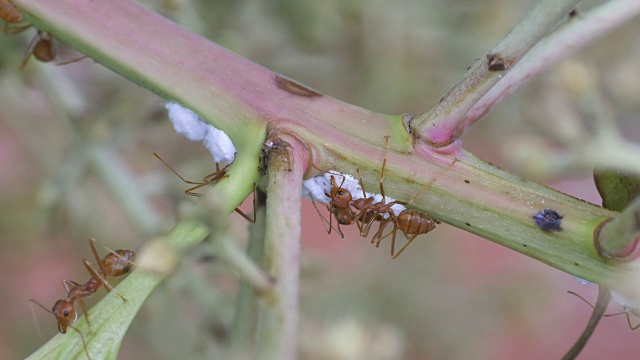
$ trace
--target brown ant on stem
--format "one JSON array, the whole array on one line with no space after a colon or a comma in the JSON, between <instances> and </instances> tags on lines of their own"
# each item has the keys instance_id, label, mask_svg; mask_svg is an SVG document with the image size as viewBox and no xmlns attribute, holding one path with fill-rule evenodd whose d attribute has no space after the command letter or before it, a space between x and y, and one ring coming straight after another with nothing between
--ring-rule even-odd
<instances>
[{"instance_id":1,"label":"brown ant on stem","mask_svg":"<svg viewBox=\"0 0 640 360\"><path fill-rule=\"evenodd\" d=\"M388 149L389 136L385 136L385 152L379 181L381 200L376 203L370 202L363 204L354 204L352 205L362 212L369 221L362 225L361 236L366 237L370 228L374 221L380 221L380 225L378 230L372 238L371 243L375 243L378 248L380 242L388 236L392 235L391 252L392 259L396 259L409 245L418 235L425 234L435 229L436 225L440 223L438 220L434 219L421 210L415 209L405 209L396 215L392 208L395 205L400 205L407 206L414 202L419 195L436 181L441 174L433 178L408 201L401 201L395 200L387 203L383 183L386 164L386 156ZM408 241L403 246L396 254L395 247L396 234L399 229ZM393 223L394 227L392 231L383 236L383 231L389 223ZM366 194L359 169L356 169L363 194ZM455 159L443 172L448 171L459 159Z\"/></svg>"},{"instance_id":2,"label":"brown ant on stem","mask_svg":"<svg viewBox=\"0 0 640 360\"><path fill-rule=\"evenodd\" d=\"M386 136L385 153L379 182L382 199L376 203L373 197L367 197L362 180L359 169L356 170L358 175L359 181L363 194L362 198L352 200L352 194L342 186L345 180L344 176L342 183L338 186L335 178L331 175L331 188L330 193L324 193L330 200L327 209L335 217L338 224L338 231L343 238L339 225L357 224L361 236L366 237L374 221L379 221L380 225L378 230L372 238L371 243L375 243L378 248L380 242L388 236L392 235L391 254L393 259L397 258L418 235L425 234L433 230L439 221L416 209L405 209L400 214L396 215L392 208L395 205L409 205L440 176L436 176L408 201L394 201L387 203L383 184L389 136ZM395 247L396 233L399 229L407 237L407 242L396 254ZM394 224L393 230L384 236L383 231L390 222ZM325 225L327 221L319 211L312 196L312 202ZM443 172L447 171L458 161L456 158ZM332 228L330 217L328 233L330 233ZM359 211L354 212L351 206Z\"/></svg>"},{"instance_id":3,"label":"brown ant on stem","mask_svg":"<svg viewBox=\"0 0 640 360\"><path fill-rule=\"evenodd\" d=\"M20 10L18 6L10 0L0 0L0 17L5 23L5 32L8 28L8 24L18 24L22 22L22 15Z\"/></svg>"},{"instance_id":4,"label":"brown ant on stem","mask_svg":"<svg viewBox=\"0 0 640 360\"><path fill-rule=\"evenodd\" d=\"M208 185L217 183L221 180L230 176L226 174L227 170L235 161L237 154L235 152L233 161L225 166L221 170L218 163L216 163L216 171L205 176L202 182L195 182L187 180L184 178L165 161L156 153L152 153L170 170L185 183L195 185L192 187L185 190L185 194L192 196L200 197L204 195L193 191ZM238 208L234 208L236 212L252 224L256 222L257 201L256 192L256 184L254 181L253 186L253 220L251 218Z\"/></svg>"},{"instance_id":5,"label":"brown ant on stem","mask_svg":"<svg viewBox=\"0 0 640 360\"><path fill-rule=\"evenodd\" d=\"M88 333L91 334L91 327L89 319L87 306L83 299L92 296L100 287L104 286L108 293L113 290L124 302L126 298L114 290L113 286L106 280L106 277L117 277L127 274L133 267L136 256L135 252L128 250L112 250L102 243L95 239L89 237L89 242L94 256L99 266L99 270L95 269L88 260L84 259L83 262L85 267L91 276L85 284L80 284L70 280L63 280L63 284L68 296L64 299L59 299L50 310L34 299L29 299L30 302L38 306L53 315L57 320L59 332L65 334L68 328L72 329L80 335L87 357L90 358L84 335L72 324L76 321L78 316L75 307L76 300L78 302L87 322L88 329ZM100 259L94 245L96 242L111 252ZM39 326L38 327L38 333L40 333Z\"/></svg>"}]
</instances>

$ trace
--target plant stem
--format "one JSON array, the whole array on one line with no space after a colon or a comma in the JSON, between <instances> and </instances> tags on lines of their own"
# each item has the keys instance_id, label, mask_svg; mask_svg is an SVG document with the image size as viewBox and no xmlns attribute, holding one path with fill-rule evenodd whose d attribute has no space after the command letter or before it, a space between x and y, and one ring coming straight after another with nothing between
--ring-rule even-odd
<instances>
[{"instance_id":1,"label":"plant stem","mask_svg":"<svg viewBox=\"0 0 640 360\"><path fill-rule=\"evenodd\" d=\"M294 139L286 136L284 144L276 144L268 150L268 172L269 172L265 245L265 268L277 280L274 289L262 294L258 327L258 359L277 360L289 360L295 358L298 315L299 265L301 222L300 216L302 179L308 159L305 158L306 150Z\"/></svg>"},{"instance_id":2,"label":"plant stem","mask_svg":"<svg viewBox=\"0 0 640 360\"><path fill-rule=\"evenodd\" d=\"M504 75L506 71L510 70L540 39L578 4L581 0L540 0L510 32L491 49L485 57L476 62L461 81L453 86L430 111L412 120L409 125L415 140L421 142L442 146L447 145L462 134L464 116Z\"/></svg>"},{"instance_id":3,"label":"plant stem","mask_svg":"<svg viewBox=\"0 0 640 360\"><path fill-rule=\"evenodd\" d=\"M603 316L611 299L611 294L610 290L600 285L599 289L597 301L587 325L579 338L570 349L562 358L562 360L573 360L579 355L595 330L599 322Z\"/></svg>"},{"instance_id":4,"label":"plant stem","mask_svg":"<svg viewBox=\"0 0 640 360\"><path fill-rule=\"evenodd\" d=\"M612 0L585 13L580 13L538 43L492 88L476 103L472 107L457 126L458 131L463 131L486 114L499 103L513 93L530 80L562 59L576 52L633 17L637 16L640 11L640 3L636 0Z\"/></svg>"},{"instance_id":5,"label":"plant stem","mask_svg":"<svg viewBox=\"0 0 640 360\"><path fill-rule=\"evenodd\" d=\"M123 165L123 159L115 154L114 150L98 145L91 149L92 162L99 178L104 182L127 216L140 231L146 235L151 235L157 232L160 227L161 218L154 207L147 198L141 185L133 174Z\"/></svg>"},{"instance_id":6,"label":"plant stem","mask_svg":"<svg viewBox=\"0 0 640 360\"><path fill-rule=\"evenodd\" d=\"M128 300L124 302L112 292L104 297L99 303L92 307L90 314L93 334L89 336L85 335L87 347L92 359L116 359L121 342L128 328L141 306L154 289L160 284L165 277L157 274L139 270L135 270L114 289ZM75 331L70 331L66 334L59 333L28 358L32 360L41 359L87 359L80 336ZM160 241L165 241L181 255L184 249L199 243L207 236L209 231L202 223L191 221L181 221L171 232L167 237ZM82 333L87 334L86 321L79 321L74 324Z\"/></svg>"},{"instance_id":7,"label":"plant stem","mask_svg":"<svg viewBox=\"0 0 640 360\"><path fill-rule=\"evenodd\" d=\"M251 190L252 182L232 174L237 166L255 171L261 146L268 129L293 134L304 143L317 167L352 174L360 168L366 187L377 188L385 135L391 135L385 180L388 195L400 200L408 200L436 175L439 179L421 194L412 205L437 219L483 237L576 276L618 291L624 286L616 280L623 274L632 281L640 271L629 264L608 264L598 256L593 244L594 232L603 221L618 214L510 174L482 161L466 151L455 148L447 153L421 143L413 147L412 139L404 129L401 116L385 116L320 95L304 96L291 85L285 86L274 73L234 54L128 1L80 2L69 0L16 0L30 22L132 80L168 98L177 100L229 135L239 151L238 158L230 170L233 181L222 181L214 188L234 194L228 205L235 207ZM563 215L562 231L549 233L537 228L532 216L546 207ZM448 172L441 173L455 158L459 160ZM553 10L558 17L561 11Z\"/></svg>"},{"instance_id":8,"label":"plant stem","mask_svg":"<svg viewBox=\"0 0 640 360\"><path fill-rule=\"evenodd\" d=\"M640 197L636 197L622 212L611 221L604 224L600 230L596 239L597 244L603 257L611 259L617 259L622 261L626 258L632 260L636 260L640 239Z\"/></svg>"},{"instance_id":9,"label":"plant stem","mask_svg":"<svg viewBox=\"0 0 640 360\"><path fill-rule=\"evenodd\" d=\"M234 322L231 327L229 341L226 358L230 360L240 358L249 358L250 354L248 351L249 340L251 340L255 324L256 310L257 304L254 287L246 281L242 281L236 302ZM249 241L247 253L257 264L261 264L263 259L266 221L265 216L265 200L266 194L259 190L256 194L258 198L257 202L256 223L250 227Z\"/></svg>"}]
</instances>

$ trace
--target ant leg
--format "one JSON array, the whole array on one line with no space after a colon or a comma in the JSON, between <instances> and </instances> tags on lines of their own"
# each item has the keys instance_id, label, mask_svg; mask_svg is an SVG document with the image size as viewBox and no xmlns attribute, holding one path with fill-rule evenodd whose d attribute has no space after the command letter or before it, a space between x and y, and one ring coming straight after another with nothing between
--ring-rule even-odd
<instances>
[{"instance_id":1,"label":"ant leg","mask_svg":"<svg viewBox=\"0 0 640 360\"><path fill-rule=\"evenodd\" d=\"M385 200L385 194L383 185L384 173L386 165L386 158L388 149L389 135L385 136L385 141L386 141L384 154L383 163L381 171L381 175L379 180L380 190L382 197L382 201L384 204Z\"/></svg>"},{"instance_id":2,"label":"ant leg","mask_svg":"<svg viewBox=\"0 0 640 360\"><path fill-rule=\"evenodd\" d=\"M624 314L626 317L628 324L629 328L633 331L637 330L636 329L640 328L640 323L634 326L631 324L630 317L628 312L625 311L623 312L616 313L612 314L607 314L602 316L605 317L611 317L620 315Z\"/></svg>"},{"instance_id":3,"label":"ant leg","mask_svg":"<svg viewBox=\"0 0 640 360\"><path fill-rule=\"evenodd\" d=\"M185 179L165 161L156 153L154 152L153 154L170 170L184 182L190 184L194 184L201 185L202 183L190 181Z\"/></svg>"},{"instance_id":4,"label":"ant leg","mask_svg":"<svg viewBox=\"0 0 640 360\"><path fill-rule=\"evenodd\" d=\"M90 243L92 250L93 253L96 260L100 266L101 270L104 274L104 269L102 266L102 262L100 258L98 257L97 252L93 244L93 243L97 243L103 247L105 249L111 254L113 254L121 260L125 261L131 264L136 265L134 262L126 258L121 255L116 251L112 249L100 241L94 238L89 238Z\"/></svg>"},{"instance_id":5,"label":"ant leg","mask_svg":"<svg viewBox=\"0 0 640 360\"><path fill-rule=\"evenodd\" d=\"M367 197L364 186L361 176L360 170L358 169L356 169L356 170L358 177L359 182L362 190L363 196L363 198L367 198Z\"/></svg>"},{"instance_id":6,"label":"ant leg","mask_svg":"<svg viewBox=\"0 0 640 360\"><path fill-rule=\"evenodd\" d=\"M253 224L255 224L256 220L257 205L256 184L254 181L253 186L253 219L250 218L243 212L238 208L235 209L236 212L248 221Z\"/></svg>"},{"instance_id":7,"label":"ant leg","mask_svg":"<svg viewBox=\"0 0 640 360\"><path fill-rule=\"evenodd\" d=\"M407 243L402 247L398 253L394 255L393 253L393 249L394 249L392 246L392 259L396 259L410 244L418 235L419 234L413 234L413 236L412 237L408 239ZM394 241L395 239L395 233L394 235Z\"/></svg>"},{"instance_id":8,"label":"ant leg","mask_svg":"<svg viewBox=\"0 0 640 360\"><path fill-rule=\"evenodd\" d=\"M68 327L72 328L73 330L77 332L80 337L83 344L84 349L88 359L91 360L91 357L88 350L86 343L86 341L84 336L76 327L72 325L68 325Z\"/></svg>"},{"instance_id":9,"label":"ant leg","mask_svg":"<svg viewBox=\"0 0 640 360\"><path fill-rule=\"evenodd\" d=\"M29 44L27 51L23 57L20 67L21 71L26 66L37 44L42 38L42 34L39 30Z\"/></svg>"},{"instance_id":10,"label":"ant leg","mask_svg":"<svg viewBox=\"0 0 640 360\"><path fill-rule=\"evenodd\" d=\"M73 59L62 62L59 62L54 65L59 66L61 66L66 65L80 61L86 58L88 58L88 56L84 55L83 56Z\"/></svg>"},{"instance_id":11,"label":"ant leg","mask_svg":"<svg viewBox=\"0 0 640 360\"><path fill-rule=\"evenodd\" d=\"M310 194L311 200L313 205L321 219L323 226L329 235L331 232L332 228L338 231L337 229L333 228L332 223L331 225L331 220L328 221L326 219L321 213L317 206L317 205L314 199L313 195ZM329 228L327 228L327 223L329 226ZM331 219L332 218L332 214L330 218Z\"/></svg>"},{"instance_id":12,"label":"ant leg","mask_svg":"<svg viewBox=\"0 0 640 360\"><path fill-rule=\"evenodd\" d=\"M389 233L383 236L383 231L390 222L392 222L390 218L384 220L384 223L381 223L378 231L374 236L371 241L372 244L375 243L376 247L379 247L381 241L389 236L393 234L397 231L397 226L394 225L394 229Z\"/></svg>"},{"instance_id":13,"label":"ant leg","mask_svg":"<svg viewBox=\"0 0 640 360\"><path fill-rule=\"evenodd\" d=\"M91 325L89 320L88 309L86 303L80 298L77 299L82 312L85 317L86 323L87 321L88 333L89 335L92 334L92 330Z\"/></svg>"},{"instance_id":14,"label":"ant leg","mask_svg":"<svg viewBox=\"0 0 640 360\"><path fill-rule=\"evenodd\" d=\"M35 313L33 309L33 304L37 305L46 311L55 316L52 311L48 309L34 299L29 299L30 305L30 307L31 311L33 320L36 326L37 333L41 340L43 340L44 339L41 332L40 326Z\"/></svg>"},{"instance_id":15,"label":"ant leg","mask_svg":"<svg viewBox=\"0 0 640 360\"><path fill-rule=\"evenodd\" d=\"M106 278L93 268L93 267L87 260L83 260L85 267L92 277L106 288L108 292L113 291L124 301L128 300L118 292L114 290L113 286L109 284L109 282L105 279Z\"/></svg>"},{"instance_id":16,"label":"ant leg","mask_svg":"<svg viewBox=\"0 0 640 360\"><path fill-rule=\"evenodd\" d=\"M412 203L418 196L420 194L434 183L438 178L444 174L458 161L457 157L456 159L454 159L452 163L447 166L444 170L435 177L433 178L426 184L408 201L403 204L404 205L408 205Z\"/></svg>"}]
</instances>

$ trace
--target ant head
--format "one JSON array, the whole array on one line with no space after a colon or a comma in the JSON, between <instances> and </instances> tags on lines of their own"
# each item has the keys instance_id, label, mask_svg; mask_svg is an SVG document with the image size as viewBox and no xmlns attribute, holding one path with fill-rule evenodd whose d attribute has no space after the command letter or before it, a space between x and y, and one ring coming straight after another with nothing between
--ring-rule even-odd
<instances>
[{"instance_id":1,"label":"ant head","mask_svg":"<svg viewBox=\"0 0 640 360\"><path fill-rule=\"evenodd\" d=\"M348 206L352 199L352 194L347 190L341 187L344 183L345 179L344 177L339 187L337 184L334 177L331 175L331 181L332 187L328 195L334 205L340 208L344 208Z\"/></svg>"},{"instance_id":2,"label":"ant head","mask_svg":"<svg viewBox=\"0 0 640 360\"><path fill-rule=\"evenodd\" d=\"M52 309L52 313L56 318L58 322L58 329L62 334L66 333L67 327L76 320L77 314L73 302L67 299L59 299L54 305Z\"/></svg>"}]
</instances>

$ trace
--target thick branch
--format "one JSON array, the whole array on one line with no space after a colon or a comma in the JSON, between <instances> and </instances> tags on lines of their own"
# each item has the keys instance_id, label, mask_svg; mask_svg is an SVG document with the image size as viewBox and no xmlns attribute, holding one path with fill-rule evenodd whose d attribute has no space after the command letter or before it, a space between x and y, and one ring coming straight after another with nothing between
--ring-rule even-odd
<instances>
[{"instance_id":1,"label":"thick branch","mask_svg":"<svg viewBox=\"0 0 640 360\"><path fill-rule=\"evenodd\" d=\"M462 121L465 115L520 59L528 51L554 26L573 9L581 1L577 0L541 0L535 6L512 30L489 51L485 57L476 62L461 81L453 86L430 111L412 120L409 125L414 137L417 141L440 146L448 144L461 135L457 131L462 129Z\"/></svg>"},{"instance_id":2,"label":"thick branch","mask_svg":"<svg viewBox=\"0 0 640 360\"><path fill-rule=\"evenodd\" d=\"M616 213L516 177L478 159L464 151L454 151L445 156L428 147L412 148L412 140L404 130L401 117L390 117L352 106L302 87L191 33L129 1L79 2L68 0L16 0L30 21L127 77L169 98L176 99L228 134L238 149L239 157L230 170L238 166L255 169L260 147L268 128L293 134L309 148L316 166L352 174L359 168L369 189L377 187L384 145L384 135L391 136L384 186L391 197L407 201L434 176L441 173L456 157L459 161L418 197L412 205L447 223L474 233L579 277L617 290L621 285L613 280L622 275L637 277L637 270L628 264L615 266L607 264L599 257L593 246L594 233L599 224ZM533 216L543 209L551 209L563 216L560 232L545 232L536 226ZM231 189L242 179L230 174L234 182L222 181L217 185ZM249 195L251 182L244 182L242 193Z\"/></svg>"}]
</instances>

